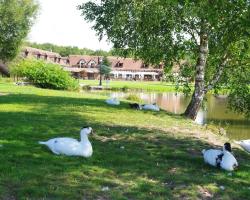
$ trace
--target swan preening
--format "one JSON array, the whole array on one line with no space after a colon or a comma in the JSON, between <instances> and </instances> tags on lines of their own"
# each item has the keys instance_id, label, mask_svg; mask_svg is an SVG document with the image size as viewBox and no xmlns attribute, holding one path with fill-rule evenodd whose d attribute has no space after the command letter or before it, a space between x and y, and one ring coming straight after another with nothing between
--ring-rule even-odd
<instances>
[{"instance_id":1,"label":"swan preening","mask_svg":"<svg viewBox=\"0 0 250 200\"><path fill-rule=\"evenodd\" d=\"M111 99L107 99L105 102L110 105L120 105L120 101L116 98L109 98Z\"/></svg>"},{"instance_id":2,"label":"swan preening","mask_svg":"<svg viewBox=\"0 0 250 200\"><path fill-rule=\"evenodd\" d=\"M222 168L223 169L228 171L232 171L236 168L238 167L238 163L234 156L232 155L231 151L231 144L229 143L225 143L223 147L223 150L214 149L204 150L202 151L205 163L207 163L213 166Z\"/></svg>"},{"instance_id":3,"label":"swan preening","mask_svg":"<svg viewBox=\"0 0 250 200\"><path fill-rule=\"evenodd\" d=\"M145 110L160 111L160 109L158 105L156 103L152 104L141 104L143 105L136 103L129 103L130 108L139 110L143 110L141 109Z\"/></svg>"},{"instance_id":4,"label":"swan preening","mask_svg":"<svg viewBox=\"0 0 250 200\"><path fill-rule=\"evenodd\" d=\"M250 153L250 139L248 140L235 141L235 143L240 145L243 149Z\"/></svg>"},{"instance_id":5,"label":"swan preening","mask_svg":"<svg viewBox=\"0 0 250 200\"><path fill-rule=\"evenodd\" d=\"M92 128L90 127L85 127L81 129L80 134L80 141L79 141L75 139L66 137L54 138L44 142L40 141L39 144L41 144L45 145L55 154L59 155L61 154L69 156L79 156L88 157L92 156L93 151L92 146L89 140L88 139L88 135L93 132Z\"/></svg>"}]
</instances>

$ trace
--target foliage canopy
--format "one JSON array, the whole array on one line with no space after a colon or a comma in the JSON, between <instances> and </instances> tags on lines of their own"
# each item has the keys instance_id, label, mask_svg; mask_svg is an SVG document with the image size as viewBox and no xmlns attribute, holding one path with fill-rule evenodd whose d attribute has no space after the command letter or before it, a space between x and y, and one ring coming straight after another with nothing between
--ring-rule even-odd
<instances>
[{"instance_id":1,"label":"foliage canopy","mask_svg":"<svg viewBox=\"0 0 250 200\"><path fill-rule=\"evenodd\" d=\"M36 11L38 10L38 4L33 0L0 0L0 61L6 62L11 60L15 58L22 43L24 38L26 37L31 26L32 25L36 15Z\"/></svg>"},{"instance_id":2,"label":"foliage canopy","mask_svg":"<svg viewBox=\"0 0 250 200\"><path fill-rule=\"evenodd\" d=\"M195 84L195 88L192 99L185 113L188 117L195 118L204 96L209 90L223 86L229 89L230 93L230 97L235 97L236 86L244 91L244 96L238 93L243 98L247 101L246 104L250 103L245 97L249 95L249 76L244 79L244 74L249 73L250 15L250 4L249 0L228 0L214 1L208 0L200 1L188 0L184 1L174 0L169 1L163 0L122 0L118 1L106 0L101 1L89 2L83 4L78 7L87 21L94 22L93 28L101 38L105 35L123 55L132 55L137 58L140 58L149 63L156 64L163 63L166 70L172 67L174 63L180 63L180 61L188 57L191 62L186 67L179 67L182 75L182 69L187 71L183 74L190 74L190 81L194 76ZM249 113L246 107L242 108L242 105L233 103L237 98L231 98L234 108L245 113ZM232 69L243 72L229 76Z\"/></svg>"}]
</instances>

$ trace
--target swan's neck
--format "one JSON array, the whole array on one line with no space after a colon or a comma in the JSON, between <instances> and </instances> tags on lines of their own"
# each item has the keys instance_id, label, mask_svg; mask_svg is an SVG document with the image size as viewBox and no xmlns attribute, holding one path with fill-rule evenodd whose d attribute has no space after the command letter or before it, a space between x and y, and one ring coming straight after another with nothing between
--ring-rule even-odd
<instances>
[{"instance_id":1,"label":"swan's neck","mask_svg":"<svg viewBox=\"0 0 250 200\"><path fill-rule=\"evenodd\" d=\"M87 134L81 134L80 142L83 143L89 142Z\"/></svg>"}]
</instances>

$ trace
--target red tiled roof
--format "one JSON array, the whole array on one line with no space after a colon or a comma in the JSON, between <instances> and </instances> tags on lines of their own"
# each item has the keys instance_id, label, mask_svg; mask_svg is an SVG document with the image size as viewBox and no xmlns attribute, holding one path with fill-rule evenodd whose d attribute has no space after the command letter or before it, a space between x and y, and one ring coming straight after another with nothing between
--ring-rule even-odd
<instances>
[{"instance_id":1,"label":"red tiled roof","mask_svg":"<svg viewBox=\"0 0 250 200\"><path fill-rule=\"evenodd\" d=\"M78 65L81 60L85 60L86 62L87 63L88 63L92 60L98 64L98 56L81 55L69 55L69 57L70 65L73 66Z\"/></svg>"},{"instance_id":2,"label":"red tiled roof","mask_svg":"<svg viewBox=\"0 0 250 200\"><path fill-rule=\"evenodd\" d=\"M148 67L144 67L143 68L144 64L142 60L135 60L131 58L113 57L109 56L108 59L111 63L112 64L112 68L113 70L122 71L126 70L131 71L162 71L162 69L157 69L152 66L153 65L148 65ZM122 67L117 67L117 63L118 65L119 63L122 64Z\"/></svg>"},{"instance_id":3,"label":"red tiled roof","mask_svg":"<svg viewBox=\"0 0 250 200\"><path fill-rule=\"evenodd\" d=\"M157 69L150 65L146 68L142 68L144 64L142 60L135 60L131 58L126 58L109 56L108 59L111 64L113 70L122 71L158 71L162 71L162 69ZM92 60L96 62L96 66L98 63L98 56L79 55L70 55L69 57L70 65L73 66L77 66L81 60L83 60L87 63L88 63ZM117 67L118 63L122 64L122 67Z\"/></svg>"},{"instance_id":4,"label":"red tiled roof","mask_svg":"<svg viewBox=\"0 0 250 200\"><path fill-rule=\"evenodd\" d=\"M61 57L59 53L51 52L52 51L47 51L43 50L30 47L25 47L24 46L23 51L26 51L35 55L39 55L38 54L42 55L46 55L50 57L59 57L59 58Z\"/></svg>"}]
</instances>

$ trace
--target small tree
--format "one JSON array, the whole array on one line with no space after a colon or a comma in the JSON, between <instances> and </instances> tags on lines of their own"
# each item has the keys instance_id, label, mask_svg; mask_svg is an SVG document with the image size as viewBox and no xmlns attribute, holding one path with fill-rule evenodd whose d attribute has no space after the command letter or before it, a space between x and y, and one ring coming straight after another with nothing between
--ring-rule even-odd
<instances>
[{"instance_id":1,"label":"small tree","mask_svg":"<svg viewBox=\"0 0 250 200\"><path fill-rule=\"evenodd\" d=\"M7 62L15 58L18 53L23 40L27 35L30 28L34 20L38 7L37 3L33 0L1 0L0 3L0 71L6 75L9 76L9 71L6 65Z\"/></svg>"},{"instance_id":2,"label":"small tree","mask_svg":"<svg viewBox=\"0 0 250 200\"><path fill-rule=\"evenodd\" d=\"M100 79L99 86L102 86L102 78L103 74L107 79L111 71L111 65L106 56L105 56L100 64L100 70L99 68L100 72Z\"/></svg>"}]
</instances>

